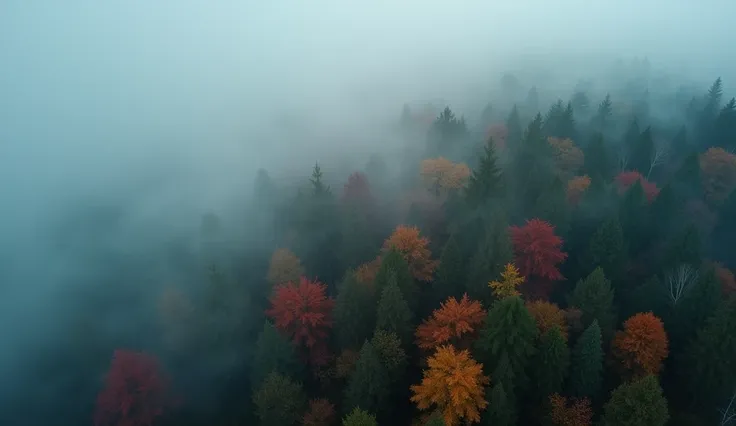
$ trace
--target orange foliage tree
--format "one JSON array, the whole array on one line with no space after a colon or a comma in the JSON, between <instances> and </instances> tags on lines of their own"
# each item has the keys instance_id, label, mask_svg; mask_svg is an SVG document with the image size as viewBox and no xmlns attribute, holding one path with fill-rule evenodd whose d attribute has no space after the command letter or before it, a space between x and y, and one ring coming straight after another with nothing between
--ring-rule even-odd
<instances>
[{"instance_id":1,"label":"orange foliage tree","mask_svg":"<svg viewBox=\"0 0 736 426\"><path fill-rule=\"evenodd\" d=\"M592 423L593 412L591 408L590 400L586 398L572 398L570 402L564 397L554 392L549 398L551 408L550 415L552 422L555 426L590 426Z\"/></svg>"},{"instance_id":2,"label":"orange foliage tree","mask_svg":"<svg viewBox=\"0 0 736 426\"><path fill-rule=\"evenodd\" d=\"M381 261L381 257L379 256L373 260L362 264L357 268L355 272L355 276L358 282L362 284L369 285L373 285L376 275L380 267Z\"/></svg>"},{"instance_id":3,"label":"orange foliage tree","mask_svg":"<svg viewBox=\"0 0 736 426\"><path fill-rule=\"evenodd\" d=\"M470 174L470 169L463 163L455 163L442 157L434 159L427 159L422 161L420 172L423 184L437 195L444 194L451 190L458 189L464 186Z\"/></svg>"},{"instance_id":4,"label":"orange foliage tree","mask_svg":"<svg viewBox=\"0 0 736 426\"><path fill-rule=\"evenodd\" d=\"M421 384L410 386L413 393L411 400L416 403L420 410L437 409L441 412L447 426L454 426L460 424L463 420L467 423L476 423L480 421L480 413L488 404L485 398L485 387L490 381L488 377L483 375L483 366L471 358L468 350L457 351L452 345L445 345L438 348L435 354L428 359L428 369L423 372L423 378Z\"/></svg>"},{"instance_id":5,"label":"orange foliage tree","mask_svg":"<svg viewBox=\"0 0 736 426\"><path fill-rule=\"evenodd\" d=\"M534 319L537 325L540 336L556 326L558 327L565 341L567 341L568 335L568 331L567 316L565 311L561 309L556 304L546 301L538 300L525 303L527 308L527 309Z\"/></svg>"},{"instance_id":6,"label":"orange foliage tree","mask_svg":"<svg viewBox=\"0 0 736 426\"><path fill-rule=\"evenodd\" d=\"M331 314L334 301L326 296L326 286L318 281L311 281L305 278L301 277L298 285L293 283L278 285L270 299L272 307L266 311L267 316L273 319L276 327L283 333L289 336L295 345L307 348L312 363L316 365L323 365L326 361L326 346L325 341L332 324Z\"/></svg>"},{"instance_id":7,"label":"orange foliage tree","mask_svg":"<svg viewBox=\"0 0 736 426\"><path fill-rule=\"evenodd\" d=\"M626 373L638 377L658 374L664 360L668 354L668 339L662 321L651 312L635 314L624 322L624 329L617 332L612 342L613 354L621 363Z\"/></svg>"},{"instance_id":8,"label":"orange foliage tree","mask_svg":"<svg viewBox=\"0 0 736 426\"><path fill-rule=\"evenodd\" d=\"M717 203L724 200L736 186L736 155L730 153L721 148L713 147L700 155L701 180L704 192L708 201Z\"/></svg>"},{"instance_id":9,"label":"orange foliage tree","mask_svg":"<svg viewBox=\"0 0 736 426\"><path fill-rule=\"evenodd\" d=\"M288 249L281 248L274 251L271 258L267 276L268 282L273 286L290 282L298 282L299 278L305 273L300 260L295 254Z\"/></svg>"},{"instance_id":10,"label":"orange foliage tree","mask_svg":"<svg viewBox=\"0 0 736 426\"><path fill-rule=\"evenodd\" d=\"M545 284L565 279L556 266L567 258L567 253L561 251L562 239L554 234L554 226L544 221L535 218L527 221L523 227L511 226L510 230L513 247L515 263L529 282L535 277L538 287L530 289L532 293L542 298L546 298L550 290Z\"/></svg>"},{"instance_id":11,"label":"orange foliage tree","mask_svg":"<svg viewBox=\"0 0 736 426\"><path fill-rule=\"evenodd\" d=\"M394 247L399 251L407 262L413 277L420 281L431 281L433 274L438 262L431 259L431 252L428 247L429 243L428 239L420 236L419 228L400 225L395 230L385 241L383 247L384 253Z\"/></svg>"},{"instance_id":12,"label":"orange foliage tree","mask_svg":"<svg viewBox=\"0 0 736 426\"><path fill-rule=\"evenodd\" d=\"M505 265L504 271L501 274L501 281L493 281L489 282L489 286L493 291L494 295L499 299L521 295L517 288L518 286L524 282L524 277L520 275L520 271L511 262Z\"/></svg>"},{"instance_id":13,"label":"orange foliage tree","mask_svg":"<svg viewBox=\"0 0 736 426\"><path fill-rule=\"evenodd\" d=\"M549 137L548 140L549 145L551 145L558 173L561 177L566 179L575 174L584 164L584 154L574 143L571 139L567 138L562 139L554 137Z\"/></svg>"},{"instance_id":14,"label":"orange foliage tree","mask_svg":"<svg viewBox=\"0 0 736 426\"><path fill-rule=\"evenodd\" d=\"M309 405L309 410L304 415L302 419L302 426L328 426L334 423L335 419L335 409L334 405L324 398L310 400Z\"/></svg>"},{"instance_id":15,"label":"orange foliage tree","mask_svg":"<svg viewBox=\"0 0 736 426\"><path fill-rule=\"evenodd\" d=\"M618 174L615 179L619 194L621 195L627 192L630 187L639 180L648 202L652 202L656 198L660 191L656 184L650 182L638 172L634 171L625 171Z\"/></svg>"},{"instance_id":16,"label":"orange foliage tree","mask_svg":"<svg viewBox=\"0 0 736 426\"><path fill-rule=\"evenodd\" d=\"M567 201L572 205L577 205L585 191L589 188L591 181L590 177L586 175L574 177L568 181L566 195Z\"/></svg>"},{"instance_id":17,"label":"orange foliage tree","mask_svg":"<svg viewBox=\"0 0 736 426\"><path fill-rule=\"evenodd\" d=\"M431 349L447 343L459 344L458 340L465 335L474 333L485 317L486 313L479 302L468 298L467 294L464 294L460 301L451 297L441 304L440 308L435 310L430 318L426 319L417 329L416 334L418 346L423 349Z\"/></svg>"}]
</instances>

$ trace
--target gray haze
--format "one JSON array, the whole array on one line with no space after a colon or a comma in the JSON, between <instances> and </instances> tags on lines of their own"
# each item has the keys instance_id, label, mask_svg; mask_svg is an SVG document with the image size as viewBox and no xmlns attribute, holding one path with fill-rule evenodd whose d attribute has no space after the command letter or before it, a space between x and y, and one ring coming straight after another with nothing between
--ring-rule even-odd
<instances>
[{"instance_id":1,"label":"gray haze","mask_svg":"<svg viewBox=\"0 0 736 426\"><path fill-rule=\"evenodd\" d=\"M0 172L0 337L0 376L6 384L13 382L9 372L22 375L23 352L48 336L64 278L97 267L94 253L80 258L53 246L49 230L77 208L125 203L125 215L112 230L100 230L96 242L119 254L149 253L166 240L196 231L200 215L209 209L223 211L248 194L257 167L266 167L273 175L308 174L311 164L341 155L359 156L388 148L392 141L381 129L398 116L403 103L442 98L462 114L487 101L503 71L518 72L524 86L556 84L566 96L580 77L600 76L616 57L648 56L653 66L667 68L705 88L716 76L723 76L727 94L736 80L736 58L729 54L736 6L727 0L651 0L383 1L185 1L1 0L0 5ZM553 80L533 82L522 70L549 68Z\"/></svg>"}]
</instances>

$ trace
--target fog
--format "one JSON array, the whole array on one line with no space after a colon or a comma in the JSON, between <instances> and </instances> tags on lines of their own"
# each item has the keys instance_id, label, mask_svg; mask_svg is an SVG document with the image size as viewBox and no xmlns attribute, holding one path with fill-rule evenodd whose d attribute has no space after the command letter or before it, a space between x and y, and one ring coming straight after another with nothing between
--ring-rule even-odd
<instances>
[{"instance_id":1,"label":"fog","mask_svg":"<svg viewBox=\"0 0 736 426\"><path fill-rule=\"evenodd\" d=\"M648 57L655 68L664 69L704 90L716 76L723 76L727 94L736 79L736 58L728 54L735 6L725 1L582 1L365 1L87 1L3 0L0 4L0 227L0 335L4 341L0 357L0 395L22 388L29 369L28 353L65 337L55 335L57 321L67 309L70 280L79 285L90 270L105 276L105 260L115 256L148 258L147 282L130 283L136 287L177 277L170 261L155 259L171 241L186 241L198 231L201 214L211 210L244 227L249 218L238 218L233 209L247 200L257 168L266 168L273 176L307 176L313 164L347 156L362 165L370 152L391 150L393 140L384 129L399 116L402 104L441 98L460 114L476 115L506 71L518 73L525 87L536 84L567 95L579 78L615 79L606 72L616 58ZM111 210L110 219L101 226L83 216L87 208ZM532 81L544 69L547 81ZM130 306L130 322L139 309Z\"/></svg>"}]
</instances>

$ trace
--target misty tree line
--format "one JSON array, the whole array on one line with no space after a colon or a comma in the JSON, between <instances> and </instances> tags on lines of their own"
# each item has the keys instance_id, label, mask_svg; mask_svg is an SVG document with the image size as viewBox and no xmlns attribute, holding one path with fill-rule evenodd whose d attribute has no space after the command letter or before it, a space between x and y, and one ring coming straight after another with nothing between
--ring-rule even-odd
<instances>
[{"instance_id":1,"label":"misty tree line","mask_svg":"<svg viewBox=\"0 0 736 426\"><path fill-rule=\"evenodd\" d=\"M568 99L540 100L541 87L526 88L511 74L501 78L502 103L492 99L470 123L449 108L420 110L404 107L393 129L404 143L398 170L380 152L364 160L365 167L347 176L326 176L318 162L300 187L282 186L264 170L258 171L249 208L242 215L248 244L230 245L232 229L212 212L202 217L199 248L173 247L164 256L182 272L153 295L125 282L145 277L153 259L102 259L111 270L106 285L81 294L71 323L52 351L34 355L38 387L14 406L15 419L59 424L134 425L262 424L267 425L355 425L386 424L701 425L734 424L736 385L736 255L730 244L736 237L736 99L724 99L720 77L702 94L672 87L663 90L648 67L639 65L628 73L625 84L597 97L581 83ZM32 409L38 399L52 400L58 418L50 420ZM139 321L136 327L118 327L132 311ZM461 388L451 377L463 377L470 385Z\"/></svg>"}]
</instances>

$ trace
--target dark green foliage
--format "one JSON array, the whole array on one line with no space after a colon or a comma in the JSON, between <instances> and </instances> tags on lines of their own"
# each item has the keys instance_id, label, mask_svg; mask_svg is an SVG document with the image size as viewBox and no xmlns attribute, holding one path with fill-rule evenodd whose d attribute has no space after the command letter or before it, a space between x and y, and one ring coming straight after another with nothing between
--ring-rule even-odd
<instances>
[{"instance_id":1,"label":"dark green foliage","mask_svg":"<svg viewBox=\"0 0 736 426\"><path fill-rule=\"evenodd\" d=\"M573 109L578 113L583 116L587 116L589 112L590 102L588 95L585 91L576 91L573 95L570 101Z\"/></svg>"},{"instance_id":2,"label":"dark green foliage","mask_svg":"<svg viewBox=\"0 0 736 426\"><path fill-rule=\"evenodd\" d=\"M693 224L689 226L675 235L668 243L664 251L662 265L662 270L668 270L676 267L682 264L686 264L696 266L701 263L701 239L697 228Z\"/></svg>"},{"instance_id":3,"label":"dark green foliage","mask_svg":"<svg viewBox=\"0 0 736 426\"><path fill-rule=\"evenodd\" d=\"M671 352L680 349L694 338L696 333L713 313L722 297L720 284L715 274L714 268L702 266L696 281L690 284L682 297L673 308L673 314L669 321L665 321L670 339Z\"/></svg>"},{"instance_id":4,"label":"dark green foliage","mask_svg":"<svg viewBox=\"0 0 736 426\"><path fill-rule=\"evenodd\" d=\"M465 192L465 198L468 204L472 208L476 208L484 206L492 200L503 196L505 191L505 185L503 179L503 171L499 166L493 142L489 141L483 148L483 153L480 158L478 167L473 170L468 182Z\"/></svg>"},{"instance_id":5,"label":"dark green foliage","mask_svg":"<svg viewBox=\"0 0 736 426\"><path fill-rule=\"evenodd\" d=\"M569 367L570 359L570 353L563 335L558 327L555 327L540 336L537 352L532 363L533 378L532 382L535 388L535 393L540 401L549 395L556 392L560 393Z\"/></svg>"},{"instance_id":6,"label":"dark green foliage","mask_svg":"<svg viewBox=\"0 0 736 426\"><path fill-rule=\"evenodd\" d=\"M575 124L573 106L568 102L566 106L563 104L562 100L559 100L551 106L544 119L542 130L545 137L571 138L574 139L576 135L575 130Z\"/></svg>"},{"instance_id":7,"label":"dark green foliage","mask_svg":"<svg viewBox=\"0 0 736 426\"><path fill-rule=\"evenodd\" d=\"M372 288L368 285L359 283L352 272L349 271L339 289L333 312L335 333L339 347L343 349L357 349L364 341L370 337L375 327L376 317L376 300Z\"/></svg>"},{"instance_id":8,"label":"dark green foliage","mask_svg":"<svg viewBox=\"0 0 736 426\"><path fill-rule=\"evenodd\" d=\"M601 133L596 133L593 138L584 151L585 157L585 161L583 167L583 173L595 181L608 181L612 178L613 172L613 165L602 135Z\"/></svg>"},{"instance_id":9,"label":"dark green foliage","mask_svg":"<svg viewBox=\"0 0 736 426\"><path fill-rule=\"evenodd\" d=\"M598 267L585 278L577 283L574 290L569 298L569 305L577 308L581 310L582 314L581 320L584 327L589 327L596 319L606 341L611 337L615 324L615 312L613 307L614 291L611 287L610 281L606 277L602 269Z\"/></svg>"},{"instance_id":10,"label":"dark green foliage","mask_svg":"<svg viewBox=\"0 0 736 426\"><path fill-rule=\"evenodd\" d=\"M488 400L489 403L483 416L483 424L490 426L512 426L516 424L516 401L512 398L510 399L507 395L503 385L497 381L491 388L489 393Z\"/></svg>"},{"instance_id":11,"label":"dark green foliage","mask_svg":"<svg viewBox=\"0 0 736 426\"><path fill-rule=\"evenodd\" d=\"M669 419L668 405L656 376L648 376L641 379L622 384L612 392L610 400L605 404L602 424L606 426L664 426Z\"/></svg>"},{"instance_id":12,"label":"dark green foliage","mask_svg":"<svg viewBox=\"0 0 736 426\"><path fill-rule=\"evenodd\" d=\"M446 426L446 424L441 414L437 413L434 414L430 416L430 417L424 425L425 426Z\"/></svg>"},{"instance_id":13,"label":"dark green foliage","mask_svg":"<svg viewBox=\"0 0 736 426\"><path fill-rule=\"evenodd\" d=\"M714 130L713 145L716 146L722 147L727 150L733 149L736 142L736 98L731 98L729 102L722 108L714 124Z\"/></svg>"},{"instance_id":14,"label":"dark green foliage","mask_svg":"<svg viewBox=\"0 0 736 426\"><path fill-rule=\"evenodd\" d=\"M655 219L651 223L653 229L652 234L658 239L665 239L672 230L675 219L678 217L679 211L682 207L678 201L677 195L672 184L668 183L663 187L651 206L651 217Z\"/></svg>"},{"instance_id":15,"label":"dark green foliage","mask_svg":"<svg viewBox=\"0 0 736 426\"><path fill-rule=\"evenodd\" d=\"M600 267L606 276L616 279L615 277L621 277L626 265L626 249L621 226L619 222L618 217L614 216L603 222L593 235L590 240L587 250L583 251L581 258L581 268L584 274L590 274L596 267Z\"/></svg>"},{"instance_id":16,"label":"dark green foliage","mask_svg":"<svg viewBox=\"0 0 736 426\"><path fill-rule=\"evenodd\" d=\"M684 158L680 166L676 171L672 180L672 184L678 194L681 194L682 198L687 199L698 196L701 191L701 182L699 156L698 152L692 152Z\"/></svg>"},{"instance_id":17,"label":"dark green foliage","mask_svg":"<svg viewBox=\"0 0 736 426\"><path fill-rule=\"evenodd\" d=\"M412 327L413 316L412 312L398 287L395 282L395 277L391 275L389 282L383 289L380 296L377 309L376 322L376 330L383 330L394 333L399 337L404 344L411 344L413 333L413 325Z\"/></svg>"},{"instance_id":18,"label":"dark green foliage","mask_svg":"<svg viewBox=\"0 0 736 426\"><path fill-rule=\"evenodd\" d=\"M475 252L471 258L468 268L468 277L466 283L466 290L470 298L480 301L487 306L493 299L493 294L488 285L490 281L498 279L506 263L511 262L513 258L513 250L508 231L508 223L503 215L496 215L488 219L481 239Z\"/></svg>"},{"instance_id":19,"label":"dark green foliage","mask_svg":"<svg viewBox=\"0 0 736 426\"><path fill-rule=\"evenodd\" d=\"M270 373L275 372L290 378L296 378L302 373L302 367L299 361L292 345L287 339L282 336L271 322L265 321L263 330L259 333L256 343L251 368L251 385L254 389L258 389L261 385L263 381Z\"/></svg>"},{"instance_id":20,"label":"dark green foliage","mask_svg":"<svg viewBox=\"0 0 736 426\"><path fill-rule=\"evenodd\" d=\"M407 357L405 352L401 345L401 341L395 333L382 330L377 330L371 340L371 344L377 353L385 368L390 381L395 382L399 382L403 376L407 361Z\"/></svg>"},{"instance_id":21,"label":"dark green foliage","mask_svg":"<svg viewBox=\"0 0 736 426\"><path fill-rule=\"evenodd\" d=\"M524 215L531 212L539 197L549 186L555 176L552 149L547 141L546 136L542 128L542 119L539 113L528 126L519 149L512 158L513 180L517 214Z\"/></svg>"},{"instance_id":22,"label":"dark green foliage","mask_svg":"<svg viewBox=\"0 0 736 426\"><path fill-rule=\"evenodd\" d=\"M639 180L631 186L623 196L619 208L619 219L621 224L625 239L628 243L629 253L631 257L635 257L641 253L651 242L651 227L649 227L648 210L646 196Z\"/></svg>"},{"instance_id":23,"label":"dark green foliage","mask_svg":"<svg viewBox=\"0 0 736 426\"><path fill-rule=\"evenodd\" d=\"M490 308L476 344L478 354L477 359L482 362L487 372L493 371L504 353L506 354L515 378L517 385L523 388L527 381L527 370L529 361L535 350L534 346L538 331L534 320L526 308L521 298L517 297L507 297L494 303Z\"/></svg>"},{"instance_id":24,"label":"dark green foliage","mask_svg":"<svg viewBox=\"0 0 736 426\"><path fill-rule=\"evenodd\" d=\"M428 134L426 156L428 158L433 158L441 156L457 161L459 156L462 152L463 144L468 139L468 132L464 118L458 119L449 107L446 107L434 122Z\"/></svg>"},{"instance_id":25,"label":"dark green foliage","mask_svg":"<svg viewBox=\"0 0 736 426\"><path fill-rule=\"evenodd\" d=\"M603 133L607 130L610 120L612 113L612 103L610 98L610 94L606 94L606 96L603 101L599 104L595 116L594 116L591 124L596 131Z\"/></svg>"},{"instance_id":26,"label":"dark green foliage","mask_svg":"<svg viewBox=\"0 0 736 426\"><path fill-rule=\"evenodd\" d=\"M301 384L295 382L283 375L276 373L271 373L266 377L258 391L254 395L253 400L256 407L256 414L260 420L260 424L266 426L288 426L297 424L303 412L306 408L307 401Z\"/></svg>"},{"instance_id":27,"label":"dark green foliage","mask_svg":"<svg viewBox=\"0 0 736 426\"><path fill-rule=\"evenodd\" d=\"M520 144L523 136L523 132L522 125L518 110L515 104L514 105L506 121L506 125L508 132L507 139L507 143L510 150L516 150Z\"/></svg>"},{"instance_id":28,"label":"dark green foliage","mask_svg":"<svg viewBox=\"0 0 736 426\"><path fill-rule=\"evenodd\" d=\"M540 194L537 199L530 212L529 216L544 220L555 226L555 233L566 238L570 223L570 212L569 205L566 198L566 185L559 177L555 177Z\"/></svg>"},{"instance_id":29,"label":"dark green foliage","mask_svg":"<svg viewBox=\"0 0 736 426\"><path fill-rule=\"evenodd\" d=\"M375 278L375 287L378 295L388 283L393 275L396 283L405 299L413 309L415 306L416 295L418 291L417 286L411 273L408 264L399 251L392 247L384 254L378 271Z\"/></svg>"},{"instance_id":30,"label":"dark green foliage","mask_svg":"<svg viewBox=\"0 0 736 426\"><path fill-rule=\"evenodd\" d=\"M368 412L356 407L343 419L342 424L344 426L378 426L375 415L373 415Z\"/></svg>"},{"instance_id":31,"label":"dark green foliage","mask_svg":"<svg viewBox=\"0 0 736 426\"><path fill-rule=\"evenodd\" d=\"M459 299L462 295L464 291L465 276L465 269L462 254L454 236L455 235L451 235L444 247L441 255L440 260L436 273L436 279L431 283L432 293L432 301L434 307L449 297L455 297Z\"/></svg>"},{"instance_id":32,"label":"dark green foliage","mask_svg":"<svg viewBox=\"0 0 736 426\"><path fill-rule=\"evenodd\" d=\"M601 330L597 321L595 319L585 330L580 336L573 349L571 359L571 369L569 379L569 390L572 395L579 397L586 397L595 398L600 390L602 381L603 363L603 352Z\"/></svg>"},{"instance_id":33,"label":"dark green foliage","mask_svg":"<svg viewBox=\"0 0 736 426\"><path fill-rule=\"evenodd\" d=\"M732 191L719 210L719 219L713 230L711 237L712 250L716 253L717 260L723 263L732 270L736 270L736 250L732 249L733 241L736 241L736 221L730 219L736 217L736 191Z\"/></svg>"},{"instance_id":34,"label":"dark green foliage","mask_svg":"<svg viewBox=\"0 0 736 426\"><path fill-rule=\"evenodd\" d=\"M350 374L345 392L345 403L343 407L347 412L357 407L372 412L378 412L386 409L385 404L390 393L390 381L383 363L382 362L380 356L369 341L366 341L360 351L358 360L352 373Z\"/></svg>"},{"instance_id":35,"label":"dark green foliage","mask_svg":"<svg viewBox=\"0 0 736 426\"><path fill-rule=\"evenodd\" d=\"M204 343L207 348L216 351L221 350L238 352L242 355L246 350L246 339L253 333L261 323L262 317L261 313L253 308L252 301L246 286L239 284L227 276L219 269L213 265L208 270L208 282L202 302L204 314L205 339Z\"/></svg>"},{"instance_id":36,"label":"dark green foliage","mask_svg":"<svg viewBox=\"0 0 736 426\"><path fill-rule=\"evenodd\" d=\"M528 91L526 99L524 103L524 109L527 114L535 114L539 112L539 98L538 91L536 86L532 86Z\"/></svg>"},{"instance_id":37,"label":"dark green foliage","mask_svg":"<svg viewBox=\"0 0 736 426\"><path fill-rule=\"evenodd\" d=\"M639 171L644 177L648 176L651 162L654 154L654 145L651 128L647 127L641 134L636 142L630 147L629 160L627 169Z\"/></svg>"}]
</instances>

